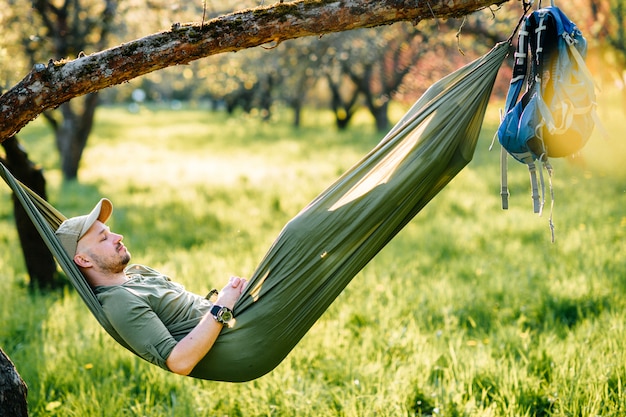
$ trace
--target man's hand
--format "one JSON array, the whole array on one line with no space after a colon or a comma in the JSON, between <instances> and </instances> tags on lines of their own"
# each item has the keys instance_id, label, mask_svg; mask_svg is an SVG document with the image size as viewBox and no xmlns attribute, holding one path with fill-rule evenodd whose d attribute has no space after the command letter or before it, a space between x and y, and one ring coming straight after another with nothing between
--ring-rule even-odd
<instances>
[{"instance_id":1,"label":"man's hand","mask_svg":"<svg viewBox=\"0 0 626 417\"><path fill-rule=\"evenodd\" d=\"M247 280L239 277L231 277L228 284L220 291L216 300L215 304L233 309L235 303L241 295L245 288L247 284Z\"/></svg>"}]
</instances>

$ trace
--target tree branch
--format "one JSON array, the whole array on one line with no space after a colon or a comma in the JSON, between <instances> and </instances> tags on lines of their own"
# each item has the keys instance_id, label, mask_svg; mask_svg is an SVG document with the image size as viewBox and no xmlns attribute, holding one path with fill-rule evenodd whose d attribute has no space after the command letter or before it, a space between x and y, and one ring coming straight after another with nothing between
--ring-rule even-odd
<instances>
[{"instance_id":1,"label":"tree branch","mask_svg":"<svg viewBox=\"0 0 626 417\"><path fill-rule=\"evenodd\" d=\"M0 97L0 143L15 134L45 110L57 107L70 99L128 81L142 75L171 66L183 64L215 54L238 51L272 42L279 42L296 38L388 24L400 21L411 21L417 24L421 19L459 17L489 6L502 4L508 0L301 0L240 11L219 17L208 21L190 24L174 24L170 30L150 35L107 50L73 60L36 64L26 77Z\"/></svg>"}]
</instances>

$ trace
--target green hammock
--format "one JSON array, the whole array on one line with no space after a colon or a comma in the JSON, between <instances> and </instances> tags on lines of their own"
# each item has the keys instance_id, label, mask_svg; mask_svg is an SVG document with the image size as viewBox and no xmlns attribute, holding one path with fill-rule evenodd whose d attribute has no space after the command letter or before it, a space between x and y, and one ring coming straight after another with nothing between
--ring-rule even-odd
<instances>
[{"instance_id":1,"label":"green hammock","mask_svg":"<svg viewBox=\"0 0 626 417\"><path fill-rule=\"evenodd\" d=\"M236 325L231 328L224 328L213 347L189 375L200 379L239 382L255 379L274 369L287 355L359 271L472 159L495 78L508 50L509 42L501 42L485 55L434 84L426 92L374 149L305 208L286 225L252 276L245 292L235 306ZM78 269L59 244L54 233L65 217L13 178L3 165L0 173L14 191L64 270L93 314L107 332L121 344L132 351L107 320L98 301Z\"/></svg>"}]
</instances>

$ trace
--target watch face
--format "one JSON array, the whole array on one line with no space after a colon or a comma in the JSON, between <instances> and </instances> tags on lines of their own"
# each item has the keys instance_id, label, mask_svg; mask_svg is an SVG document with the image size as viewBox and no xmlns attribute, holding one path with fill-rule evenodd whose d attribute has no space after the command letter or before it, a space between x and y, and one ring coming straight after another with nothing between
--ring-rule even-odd
<instances>
[{"instance_id":1,"label":"watch face","mask_svg":"<svg viewBox=\"0 0 626 417\"><path fill-rule=\"evenodd\" d=\"M217 321L221 323L225 323L231 320L233 317L232 311L226 307L224 307L217 305L213 305L213 306L210 311L211 314L215 317Z\"/></svg>"},{"instance_id":2,"label":"watch face","mask_svg":"<svg viewBox=\"0 0 626 417\"><path fill-rule=\"evenodd\" d=\"M233 317L233 315L231 311L225 308L221 310L221 314L218 316L225 322L226 322L230 321Z\"/></svg>"}]
</instances>

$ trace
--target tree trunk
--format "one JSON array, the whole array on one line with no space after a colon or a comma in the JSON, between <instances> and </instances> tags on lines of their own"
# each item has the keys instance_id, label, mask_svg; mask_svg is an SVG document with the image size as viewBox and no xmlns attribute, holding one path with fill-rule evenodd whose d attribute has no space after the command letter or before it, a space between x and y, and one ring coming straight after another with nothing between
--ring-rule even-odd
<instances>
[{"instance_id":1,"label":"tree trunk","mask_svg":"<svg viewBox=\"0 0 626 417\"><path fill-rule=\"evenodd\" d=\"M259 96L259 106L261 110L261 116L263 121L267 121L271 120L271 109L273 101L272 95L275 84L275 80L271 74L267 74L262 82L259 83L259 88L257 89Z\"/></svg>"},{"instance_id":2,"label":"tree trunk","mask_svg":"<svg viewBox=\"0 0 626 417\"><path fill-rule=\"evenodd\" d=\"M335 120L337 129L341 131L346 130L348 126L351 119L352 114L341 114L335 113L336 118Z\"/></svg>"},{"instance_id":3,"label":"tree trunk","mask_svg":"<svg viewBox=\"0 0 626 417\"><path fill-rule=\"evenodd\" d=\"M28 388L18 373L14 365L4 352L0 347L0 416L23 417L28 417L27 400L27 394Z\"/></svg>"},{"instance_id":4,"label":"tree trunk","mask_svg":"<svg viewBox=\"0 0 626 417\"><path fill-rule=\"evenodd\" d=\"M375 118L376 128L378 132L386 132L389 128L388 106L389 102L387 101L380 105L381 106L373 107L370 110L374 117Z\"/></svg>"},{"instance_id":5,"label":"tree trunk","mask_svg":"<svg viewBox=\"0 0 626 417\"><path fill-rule=\"evenodd\" d=\"M338 130L345 130L355 112L355 108L359 94L359 89L354 89L351 93L347 93L351 96L344 100L341 93L341 81L335 82L330 74L326 74L326 76L331 94L331 108L335 116L336 125Z\"/></svg>"},{"instance_id":6,"label":"tree trunk","mask_svg":"<svg viewBox=\"0 0 626 417\"><path fill-rule=\"evenodd\" d=\"M57 271L56 264L52 255L19 201L13 195L13 202L16 225L28 273L30 277L30 284L31 290L35 287L50 289L57 285ZM28 159L28 155L20 145L15 136L2 143L6 153L6 161L3 161L11 173L19 180L30 188L42 198L47 199L46 192L46 183L42 169Z\"/></svg>"},{"instance_id":7,"label":"tree trunk","mask_svg":"<svg viewBox=\"0 0 626 417\"><path fill-rule=\"evenodd\" d=\"M92 93L87 95L81 103L78 103L74 100L61 105L61 110L63 117L60 123L54 123L57 147L61 158L61 169L63 174L64 180L73 180L77 179L80 161L88 139L92 129L96 110L98 105L98 93ZM76 104L82 105L82 111L75 111Z\"/></svg>"},{"instance_id":8,"label":"tree trunk","mask_svg":"<svg viewBox=\"0 0 626 417\"><path fill-rule=\"evenodd\" d=\"M296 98L292 99L294 100L289 100L289 107L292 109L293 113L292 126L295 128L299 128L301 125L302 102L302 101Z\"/></svg>"}]
</instances>

